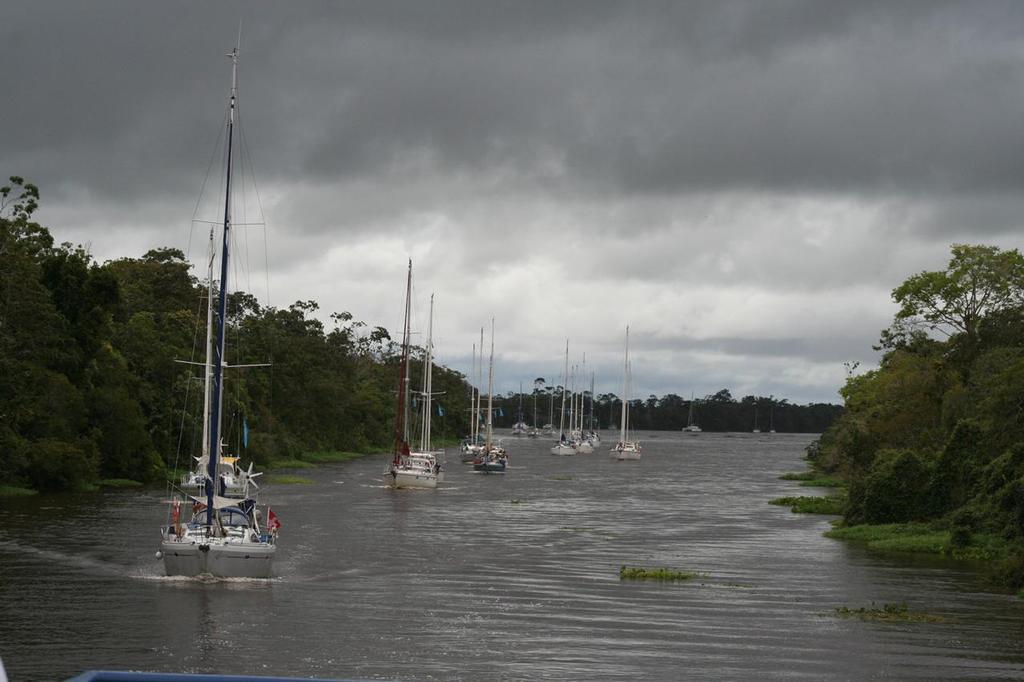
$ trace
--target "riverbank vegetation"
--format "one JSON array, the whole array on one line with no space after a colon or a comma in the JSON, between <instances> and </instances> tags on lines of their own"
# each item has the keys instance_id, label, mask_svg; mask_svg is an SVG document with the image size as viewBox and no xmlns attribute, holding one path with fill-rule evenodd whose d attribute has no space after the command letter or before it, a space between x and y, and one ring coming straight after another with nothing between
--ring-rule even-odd
<instances>
[{"instance_id":1,"label":"riverbank vegetation","mask_svg":"<svg viewBox=\"0 0 1024 682\"><path fill-rule=\"evenodd\" d=\"M953 245L947 269L913 275L892 292L899 309L892 325L882 333L878 349L885 351L878 369L857 374L855 364L842 391L846 410L808 453L815 474L840 478L849 485L841 525L829 536L863 541L878 549L938 553L957 557L989 559L997 582L1020 590L1024 585L1024 274L1024 259L1017 250L1004 251L992 246Z\"/></svg>"},{"instance_id":2,"label":"riverbank vegetation","mask_svg":"<svg viewBox=\"0 0 1024 682\"><path fill-rule=\"evenodd\" d=\"M789 507L793 513L808 513L819 514L842 515L846 500L845 496L837 496L822 497L812 496L784 497L770 500L770 504Z\"/></svg>"}]
</instances>

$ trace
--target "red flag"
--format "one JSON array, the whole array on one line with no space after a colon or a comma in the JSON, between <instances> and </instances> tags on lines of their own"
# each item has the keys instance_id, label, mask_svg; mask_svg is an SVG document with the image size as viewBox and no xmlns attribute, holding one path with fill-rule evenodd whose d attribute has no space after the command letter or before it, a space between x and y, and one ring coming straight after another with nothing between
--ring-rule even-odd
<instances>
[{"instance_id":1,"label":"red flag","mask_svg":"<svg viewBox=\"0 0 1024 682\"><path fill-rule=\"evenodd\" d=\"M282 526L276 515L272 510L268 508L268 529L273 532L278 530Z\"/></svg>"}]
</instances>

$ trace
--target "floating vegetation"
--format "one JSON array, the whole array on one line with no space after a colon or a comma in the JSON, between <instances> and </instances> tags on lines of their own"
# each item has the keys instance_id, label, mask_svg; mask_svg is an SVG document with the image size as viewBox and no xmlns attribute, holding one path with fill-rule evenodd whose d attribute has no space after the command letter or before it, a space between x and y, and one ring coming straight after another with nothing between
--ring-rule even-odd
<instances>
[{"instance_id":1,"label":"floating vegetation","mask_svg":"<svg viewBox=\"0 0 1024 682\"><path fill-rule=\"evenodd\" d=\"M645 580L668 581L686 581L700 576L701 574L695 572L674 570L666 568L658 568L628 567L624 565L620 567L620 580Z\"/></svg>"},{"instance_id":2,"label":"floating vegetation","mask_svg":"<svg viewBox=\"0 0 1024 682\"><path fill-rule=\"evenodd\" d=\"M551 477L552 480L565 481L569 481L574 480L572 476L564 474L556 474Z\"/></svg>"},{"instance_id":3,"label":"floating vegetation","mask_svg":"<svg viewBox=\"0 0 1024 682\"><path fill-rule=\"evenodd\" d=\"M29 488L7 485L0 485L0 497L30 496L38 494L38 491Z\"/></svg>"},{"instance_id":4,"label":"floating vegetation","mask_svg":"<svg viewBox=\"0 0 1024 682\"><path fill-rule=\"evenodd\" d=\"M803 472L789 472L779 476L779 480L805 481L813 479L815 475L814 472L808 471Z\"/></svg>"},{"instance_id":5,"label":"floating vegetation","mask_svg":"<svg viewBox=\"0 0 1024 682\"><path fill-rule=\"evenodd\" d=\"M309 485L315 482L311 479L295 475L277 474L276 475L267 476L267 482L275 484L292 484Z\"/></svg>"},{"instance_id":6,"label":"floating vegetation","mask_svg":"<svg viewBox=\"0 0 1024 682\"><path fill-rule=\"evenodd\" d=\"M98 482L99 487L124 488L132 488L143 487L144 483L135 480L118 478L111 479L103 479Z\"/></svg>"},{"instance_id":7,"label":"floating vegetation","mask_svg":"<svg viewBox=\"0 0 1024 682\"><path fill-rule=\"evenodd\" d=\"M826 532L825 537L865 543L870 549L884 551L935 554L970 560L991 560L1005 557L1007 553L1007 543L999 537L980 533L968 533L965 543L957 544L952 541L952 533L947 530L936 529L926 524L916 523L896 523L892 524L841 526Z\"/></svg>"},{"instance_id":8,"label":"floating vegetation","mask_svg":"<svg viewBox=\"0 0 1024 682\"><path fill-rule=\"evenodd\" d=\"M778 478L782 480L799 481L801 486L808 487L831 487L836 488L845 487L846 483L840 479L829 476L824 476L812 471L807 471L803 472L792 472L784 474Z\"/></svg>"},{"instance_id":9,"label":"floating vegetation","mask_svg":"<svg viewBox=\"0 0 1024 682\"><path fill-rule=\"evenodd\" d=\"M789 506L793 513L807 513L841 515L846 501L844 496L815 497L809 496L800 496L798 497L783 497L770 500L770 504L782 506Z\"/></svg>"},{"instance_id":10,"label":"floating vegetation","mask_svg":"<svg viewBox=\"0 0 1024 682\"><path fill-rule=\"evenodd\" d=\"M834 609L838 616L845 618L857 618L863 621L898 622L915 622L936 623L949 622L945 617L927 613L910 611L908 605L904 602L899 604L886 603L880 608L873 606L853 609L844 606Z\"/></svg>"},{"instance_id":11,"label":"floating vegetation","mask_svg":"<svg viewBox=\"0 0 1024 682\"><path fill-rule=\"evenodd\" d=\"M513 504L521 504L523 501L521 499L517 498L513 498L509 501Z\"/></svg>"}]
</instances>

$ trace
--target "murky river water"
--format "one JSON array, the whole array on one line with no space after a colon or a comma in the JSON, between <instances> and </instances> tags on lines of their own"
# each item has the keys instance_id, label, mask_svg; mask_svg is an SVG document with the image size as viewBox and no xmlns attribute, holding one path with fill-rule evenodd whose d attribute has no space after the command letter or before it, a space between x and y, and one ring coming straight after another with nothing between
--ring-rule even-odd
<instances>
[{"instance_id":1,"label":"murky river water","mask_svg":"<svg viewBox=\"0 0 1024 682\"><path fill-rule=\"evenodd\" d=\"M508 438L512 468L505 476L475 474L450 453L446 485L435 491L390 491L379 487L380 457L304 471L314 485L264 486L283 525L274 581L205 582L161 577L155 552L164 515L161 490L2 501L0 508L0 651L12 682L62 679L90 668L413 680L926 679L1024 679L1024 600L982 592L978 574L963 565L881 555L823 537L828 517L799 515L766 503L772 497L809 492L777 476L798 469L808 437L783 434L646 434L643 461L614 462L603 447L592 455L562 458L547 454L548 442ZM877 623L837 618L833 609L905 601L913 609L945 616L946 623ZM619 582L622 563L699 571L703 577L688 583Z\"/></svg>"}]
</instances>

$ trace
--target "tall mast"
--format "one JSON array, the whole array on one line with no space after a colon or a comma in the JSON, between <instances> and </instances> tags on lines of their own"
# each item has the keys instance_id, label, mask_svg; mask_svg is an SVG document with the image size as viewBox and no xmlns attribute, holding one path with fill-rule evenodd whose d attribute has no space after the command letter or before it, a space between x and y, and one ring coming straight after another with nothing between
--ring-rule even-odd
<instances>
[{"instance_id":1,"label":"tall mast","mask_svg":"<svg viewBox=\"0 0 1024 682\"><path fill-rule=\"evenodd\" d=\"M476 438L479 439L481 415L482 411L482 385L483 379L482 362L482 358L484 338L484 327L482 326L480 330L480 355L478 367L477 382L479 387L477 392L475 417L476 429ZM476 440L473 445L477 445Z\"/></svg>"},{"instance_id":2,"label":"tall mast","mask_svg":"<svg viewBox=\"0 0 1024 682\"><path fill-rule=\"evenodd\" d=\"M593 415L595 400L594 390L595 380L595 373L596 372L592 371L591 384L591 397L590 414L588 427L592 432L594 429L594 419Z\"/></svg>"},{"instance_id":3,"label":"tall mast","mask_svg":"<svg viewBox=\"0 0 1024 682\"><path fill-rule=\"evenodd\" d=\"M565 410L565 401L568 384L568 348L569 342L567 338L565 357L565 366L563 374L563 389L561 399L559 435L559 440L561 443L564 432Z\"/></svg>"},{"instance_id":4,"label":"tall mast","mask_svg":"<svg viewBox=\"0 0 1024 682\"><path fill-rule=\"evenodd\" d=\"M493 396L493 366L494 344L494 319L492 316L492 327L490 353L490 357L488 379L488 396L486 442L486 451L488 454L491 450L492 438L492 418Z\"/></svg>"},{"instance_id":5,"label":"tall mast","mask_svg":"<svg viewBox=\"0 0 1024 682\"><path fill-rule=\"evenodd\" d=\"M203 425L200 468L207 467L209 462L209 433L211 390L211 383L213 334L214 266L216 258L215 229L211 224L209 235L208 263L207 306L207 318L205 348L204 377L203 385L204 389Z\"/></svg>"},{"instance_id":6,"label":"tall mast","mask_svg":"<svg viewBox=\"0 0 1024 682\"><path fill-rule=\"evenodd\" d=\"M233 139L237 94L237 70L239 49L237 45L227 56L232 60L232 81L228 119L225 194L225 205L221 257L221 265L216 346L213 356L213 372L209 434L209 449L208 478L206 487L207 499L206 526L211 527L213 516L215 488L219 478L217 474L220 451L220 426L223 390L223 371L225 363L226 309L229 250L229 240L231 225L231 194Z\"/></svg>"},{"instance_id":7,"label":"tall mast","mask_svg":"<svg viewBox=\"0 0 1024 682\"><path fill-rule=\"evenodd\" d=\"M626 432L627 426L628 398L628 386L629 364L628 354L629 344L629 328L627 324L626 332L624 368L623 381L623 402L621 418L620 437L620 442L625 442L627 436Z\"/></svg>"},{"instance_id":8,"label":"tall mast","mask_svg":"<svg viewBox=\"0 0 1024 682\"><path fill-rule=\"evenodd\" d=\"M474 342L472 354L472 365L470 377L471 393L471 404L469 409L470 413L471 425L470 437L472 445L476 445L476 435L477 423L475 411L476 395L478 388L471 383L475 380L477 369L477 354L476 345Z\"/></svg>"},{"instance_id":9,"label":"tall mast","mask_svg":"<svg viewBox=\"0 0 1024 682\"><path fill-rule=\"evenodd\" d=\"M423 406L423 420L421 442L421 452L430 452L431 438L432 366L432 329L434 296L432 293L430 301L430 315L428 325L428 338L425 351L424 363Z\"/></svg>"},{"instance_id":10,"label":"tall mast","mask_svg":"<svg viewBox=\"0 0 1024 682\"><path fill-rule=\"evenodd\" d=\"M404 325L401 355L399 365L399 373L397 393L396 414L394 465L400 464L401 457L408 454L409 450L407 437L408 383L408 361L410 333L411 287L411 276L412 262L410 258L408 264L407 286L404 316Z\"/></svg>"}]
</instances>

